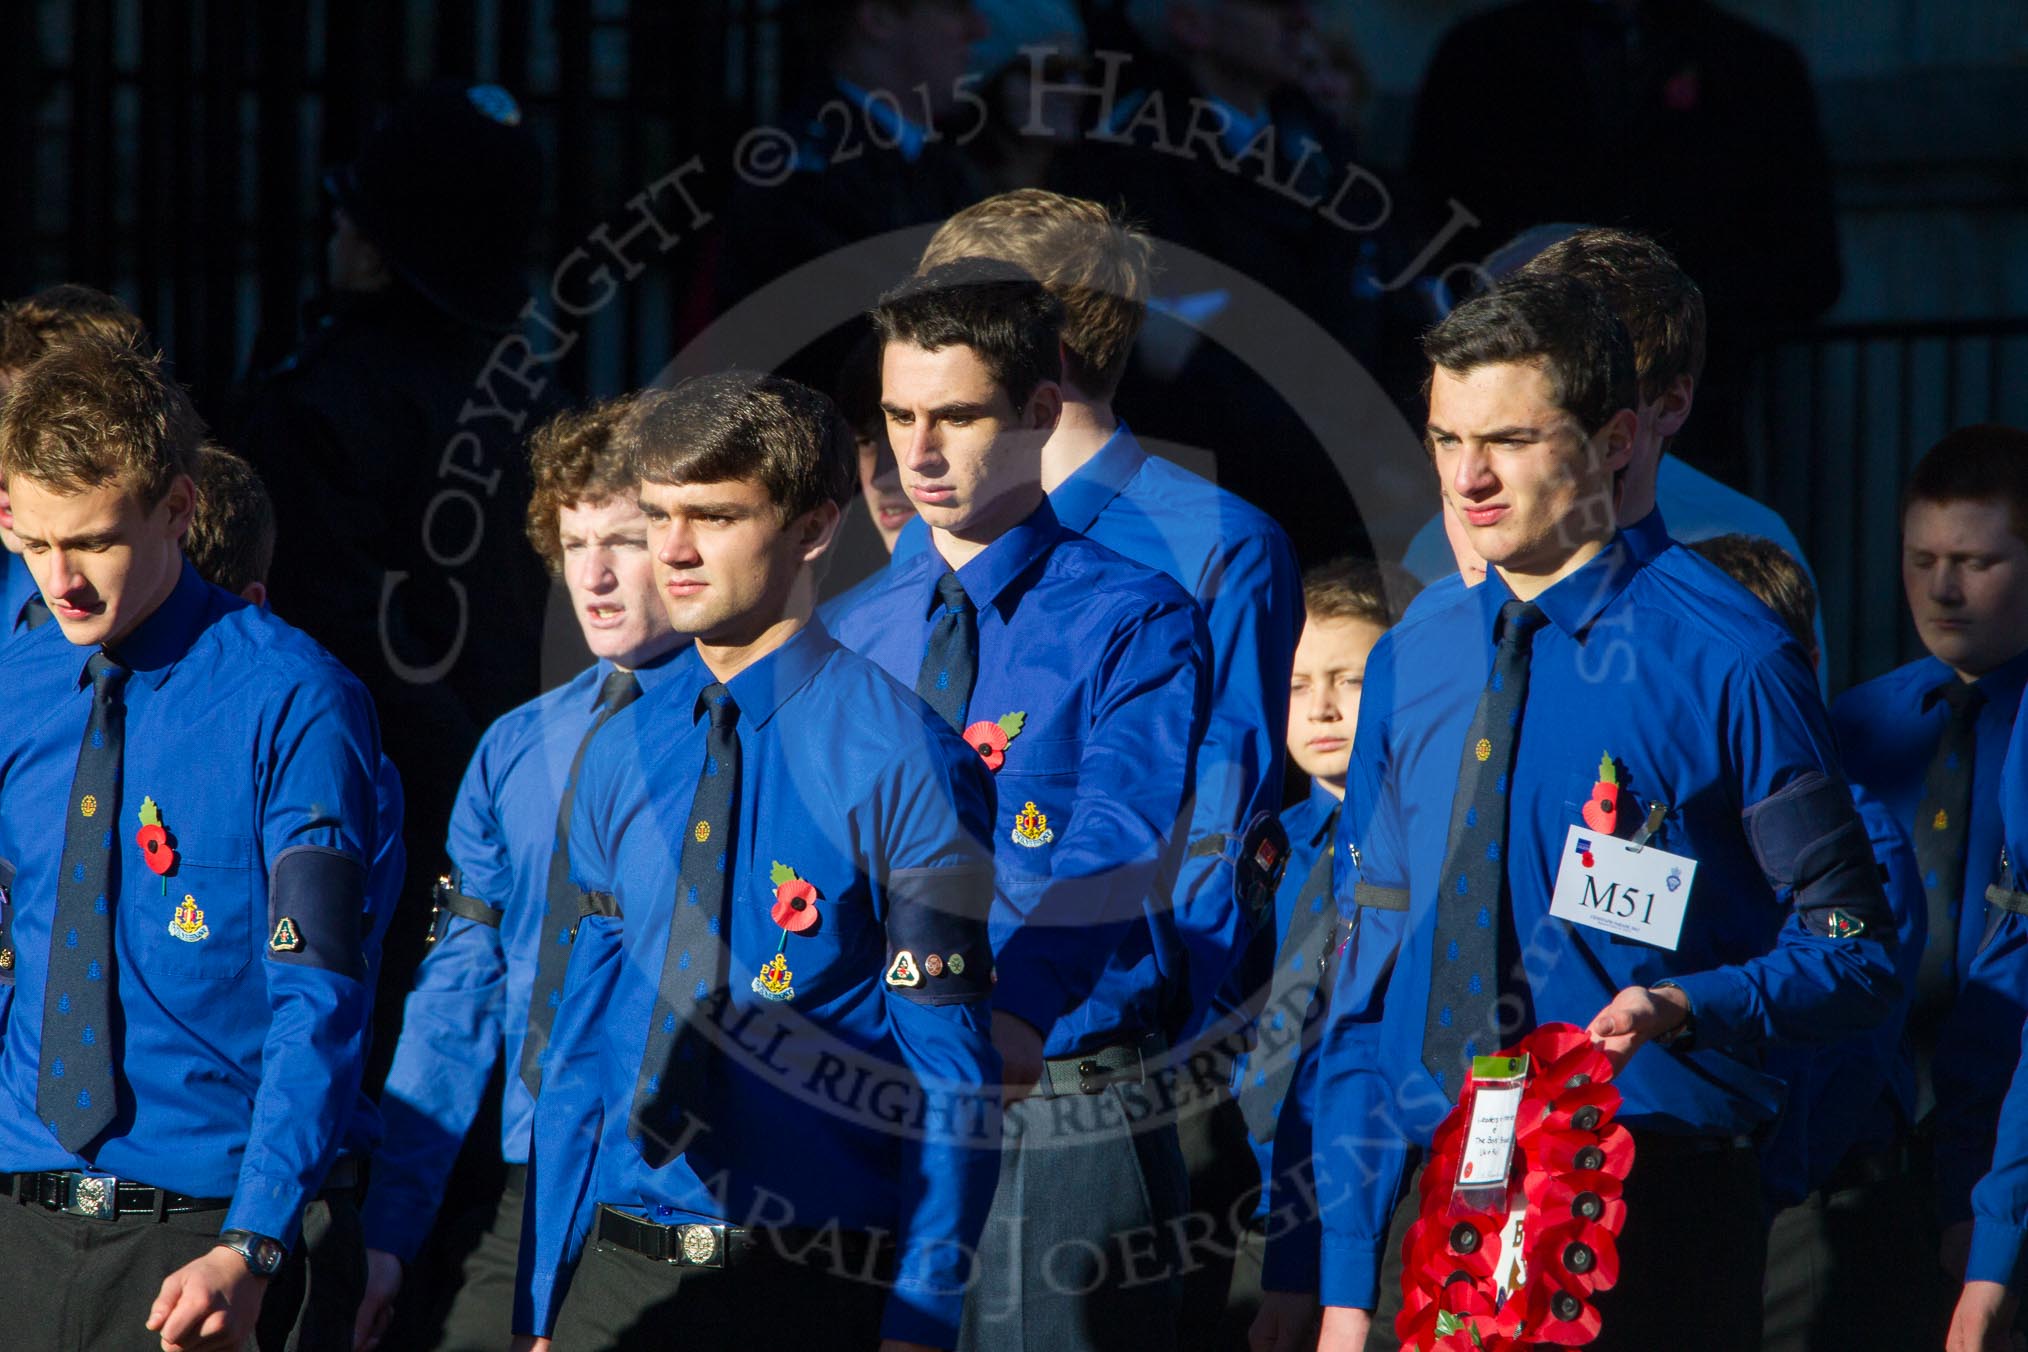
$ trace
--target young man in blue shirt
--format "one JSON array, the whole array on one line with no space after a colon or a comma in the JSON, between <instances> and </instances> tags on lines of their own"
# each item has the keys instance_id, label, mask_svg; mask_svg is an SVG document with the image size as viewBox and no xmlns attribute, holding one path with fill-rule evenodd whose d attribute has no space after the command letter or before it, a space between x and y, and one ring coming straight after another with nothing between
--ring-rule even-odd
<instances>
[{"instance_id":1,"label":"young man in blue shirt","mask_svg":"<svg viewBox=\"0 0 2028 1352\"><path fill-rule=\"evenodd\" d=\"M670 625L695 638L694 659L616 717L587 753L573 804L570 867L584 898L537 1102L515 1321L522 1345L582 1349L765 1342L812 1348L950 1348L993 1184L1000 1127L990 1088L1000 1076L989 1033L991 868L979 843L990 826L990 783L975 754L905 690L811 622L815 565L832 543L851 476L851 435L827 398L782 379L729 373L639 395L623 429Z\"/></svg>"},{"instance_id":2,"label":"young man in blue shirt","mask_svg":"<svg viewBox=\"0 0 2028 1352\"><path fill-rule=\"evenodd\" d=\"M1738 615L1669 571L1644 565L1612 526L1613 481L1633 449L1636 395L1632 343L1600 295L1568 278L1526 278L1465 304L1429 334L1429 439L1436 469L1489 578L1390 630L1370 657L1341 832L1360 916L1335 975L1315 1097L1318 1180L1348 1152L1352 1185L1322 1208L1322 1349L1393 1345L1380 1267L1415 1212L1410 1169L1463 1088L1469 1056L1492 1053L1542 1023L1575 1022L1622 1068L1616 1080L1637 1148L1618 1286L1597 1299L1605 1327L1595 1347L1753 1348L1759 1340L1763 1229L1755 1160L1744 1136L1778 1109L1782 1087L1757 1069L1761 1043L1832 1038L1876 1023L1895 997L1890 915L1808 671L1787 647L1770 653ZM1668 901L1614 926L1579 901L1598 858Z\"/></svg>"},{"instance_id":3,"label":"young man in blue shirt","mask_svg":"<svg viewBox=\"0 0 2028 1352\"><path fill-rule=\"evenodd\" d=\"M451 814L448 879L439 898L432 945L416 976L382 1102L386 1126L364 1212L371 1280L358 1320L369 1346L383 1335L406 1270L416 1264L499 1056L506 1055L499 1149L507 1168L505 1189L486 1206L485 1229L448 1291L417 1288L441 1326L434 1347L494 1352L508 1344L534 1104L579 901L569 879L567 840L574 775L595 735L611 717L665 679L684 640L672 630L660 598L631 470L611 440L627 404L616 401L557 418L532 438L529 458L535 486L526 530L539 556L563 582L580 632L596 661L573 679L496 721L482 739Z\"/></svg>"},{"instance_id":4,"label":"young man in blue shirt","mask_svg":"<svg viewBox=\"0 0 2028 1352\"><path fill-rule=\"evenodd\" d=\"M57 622L9 647L8 695L41 715L0 734L0 855L12 876L0 950L0 1170L20 1206L0 1207L0 1292L18 1340L33 1347L211 1349L346 1335L304 1307L301 1258L291 1256L305 1205L325 1188L357 1094L372 994L366 979L367 871L376 847L377 729L362 687L304 636L204 582L182 556L202 424L158 363L124 346L94 338L51 352L23 373L0 416L0 456L24 553Z\"/></svg>"},{"instance_id":5,"label":"young man in blue shirt","mask_svg":"<svg viewBox=\"0 0 2028 1352\"><path fill-rule=\"evenodd\" d=\"M883 299L872 315L883 342L882 402L905 486L930 530L931 547L898 564L837 623L840 638L915 690L992 769L1000 806L990 839L996 868L994 1032L1012 1096L1037 1095L1010 1106L999 1188L966 1315L964 1347L1059 1349L1173 1339L1181 1271L1170 1223L1184 1211L1184 1181L1174 1122L1175 1069L1162 1073L1163 1053L1227 965L1238 920L1235 888L1171 892L1207 697L1207 640L1194 602L1173 582L1071 532L1057 520L1040 478L1041 453L1061 410L1060 307L1036 281L1008 265L975 260L934 269Z\"/></svg>"},{"instance_id":6,"label":"young man in blue shirt","mask_svg":"<svg viewBox=\"0 0 2028 1352\"><path fill-rule=\"evenodd\" d=\"M1258 1198L1241 1226L1223 1318L1217 1326L1217 1347L1242 1347L1261 1301L1266 1226L1269 1222L1275 1123L1301 1069L1298 1056L1317 1023L1306 1016L1330 955L1344 936L1333 894L1334 837L1351 757L1366 662L1378 638L1397 621L1421 587L1405 570L1367 560L1343 559L1312 570L1304 576L1305 625L1293 659L1287 739L1288 756L1311 778L1309 794L1280 815L1290 853L1274 899L1273 926L1255 939L1272 954L1271 976L1252 1048L1233 1065L1234 1098L1243 1117L1255 1178L1251 1191Z\"/></svg>"},{"instance_id":7,"label":"young man in blue shirt","mask_svg":"<svg viewBox=\"0 0 2028 1352\"><path fill-rule=\"evenodd\" d=\"M2014 1054L2028 1003L2028 918L1987 902L2002 852L2002 761L2028 679L2028 433L1996 425L1959 428L1939 441L1912 470L1903 495L1902 571L1908 608L1928 656L1846 691L1832 710L1850 775L1884 802L1914 841L1926 892L1928 938L1907 1026L1915 1070L1871 1109L1852 1162L1869 1176L1866 1199L1901 1219L1888 1227L1908 1268L1919 1274L1926 1338L1937 1338L1961 1273L1972 1226L1971 1189L1991 1159L2003 1088L1993 1073ZM1917 1300L1906 1288L1897 1295L1905 1308Z\"/></svg>"}]
</instances>

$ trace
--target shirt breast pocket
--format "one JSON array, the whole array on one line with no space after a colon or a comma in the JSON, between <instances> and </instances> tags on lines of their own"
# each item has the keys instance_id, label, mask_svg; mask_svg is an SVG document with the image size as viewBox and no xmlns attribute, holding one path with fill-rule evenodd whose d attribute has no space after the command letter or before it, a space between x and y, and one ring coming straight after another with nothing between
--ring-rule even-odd
<instances>
[{"instance_id":1,"label":"shirt breast pocket","mask_svg":"<svg viewBox=\"0 0 2028 1352\"><path fill-rule=\"evenodd\" d=\"M997 838L992 844L995 855L1012 861L1018 868L1047 874L1052 845L1068 830L1083 746L1077 738L1035 739L1019 738L1009 747L1003 767L994 776L997 799Z\"/></svg>"},{"instance_id":2,"label":"shirt breast pocket","mask_svg":"<svg viewBox=\"0 0 2028 1352\"><path fill-rule=\"evenodd\" d=\"M251 841L241 836L178 835L175 840L176 862L166 877L166 898L142 882L134 922L126 930L138 966L147 974L179 979L228 980L239 975L250 962L255 940Z\"/></svg>"}]
</instances>

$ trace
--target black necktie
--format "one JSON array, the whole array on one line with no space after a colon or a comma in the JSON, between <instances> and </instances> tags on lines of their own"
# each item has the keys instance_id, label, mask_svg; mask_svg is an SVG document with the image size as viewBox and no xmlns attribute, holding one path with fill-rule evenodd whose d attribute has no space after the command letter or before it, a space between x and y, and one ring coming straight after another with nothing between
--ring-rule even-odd
<instances>
[{"instance_id":1,"label":"black necktie","mask_svg":"<svg viewBox=\"0 0 2028 1352\"><path fill-rule=\"evenodd\" d=\"M942 607L933 626L916 685L916 693L959 732L963 730L967 705L976 679L978 643L975 610L955 571L947 571L938 581L936 591Z\"/></svg>"},{"instance_id":2,"label":"black necktie","mask_svg":"<svg viewBox=\"0 0 2028 1352\"><path fill-rule=\"evenodd\" d=\"M641 695L641 686L632 671L614 670L603 682L597 714L576 749L560 799L547 880L545 909L526 1034L520 1062L520 1074L530 1094L539 1093L542 1075L541 1058L547 1047L566 972L572 935L581 909L579 894L571 882L569 848L575 790L588 748L606 721Z\"/></svg>"},{"instance_id":3,"label":"black necktie","mask_svg":"<svg viewBox=\"0 0 2028 1352\"><path fill-rule=\"evenodd\" d=\"M1421 1059L1450 1099L1456 1100L1464 1082L1463 1069L1472 1056L1495 1051L1493 1014L1499 994L1499 953L1506 886L1505 856L1508 833L1508 792L1528 684L1531 639L1546 617L1534 604L1510 600L1499 613L1500 636L1491 675L1477 707L1463 751L1443 867L1438 882L1431 979Z\"/></svg>"},{"instance_id":4,"label":"black necktie","mask_svg":"<svg viewBox=\"0 0 2028 1352\"><path fill-rule=\"evenodd\" d=\"M43 1013L37 1108L66 1150L78 1155L113 1120L115 1105L111 1028L113 965L113 864L118 832L125 711L121 692L130 671L101 651L90 658L86 670L95 692L66 807L64 843L51 936L51 954Z\"/></svg>"},{"instance_id":5,"label":"black necktie","mask_svg":"<svg viewBox=\"0 0 2028 1352\"><path fill-rule=\"evenodd\" d=\"M705 1039L684 1032L707 1016L711 1003L726 992L741 755L736 730L739 709L724 684L712 683L698 697L697 712L710 711L704 758L682 844L678 885L661 976L634 1099L630 1134L652 1168L669 1162L683 1111L701 1108L708 1066L716 1059L707 1056Z\"/></svg>"},{"instance_id":6,"label":"black necktie","mask_svg":"<svg viewBox=\"0 0 2028 1352\"><path fill-rule=\"evenodd\" d=\"M1977 717L1985 698L1976 687L1953 677L1928 693L1925 708L1940 700L1950 705L1950 715L1926 774L1913 828L1916 858L1922 874L1927 904L1928 936L1919 970L1911 1021L1919 1026L1933 1024L1948 1006L1954 990L1959 908L1963 887L1977 732Z\"/></svg>"},{"instance_id":7,"label":"black necktie","mask_svg":"<svg viewBox=\"0 0 2028 1352\"><path fill-rule=\"evenodd\" d=\"M37 629L52 618L51 610L39 591L31 594L23 603L19 612L19 622L28 632Z\"/></svg>"},{"instance_id":8,"label":"black necktie","mask_svg":"<svg viewBox=\"0 0 2028 1352\"><path fill-rule=\"evenodd\" d=\"M1237 1101L1251 1136L1262 1143L1273 1140L1278 1112L1296 1071L1306 1012L1318 984L1329 941L1337 932L1337 911L1330 894L1338 808L1333 808L1322 830L1325 843L1295 899L1289 925L1277 953L1268 1001L1261 1015L1262 1032L1254 1050L1249 1052ZM1286 1039L1270 1049L1266 1039L1269 1032L1287 1033Z\"/></svg>"}]
</instances>

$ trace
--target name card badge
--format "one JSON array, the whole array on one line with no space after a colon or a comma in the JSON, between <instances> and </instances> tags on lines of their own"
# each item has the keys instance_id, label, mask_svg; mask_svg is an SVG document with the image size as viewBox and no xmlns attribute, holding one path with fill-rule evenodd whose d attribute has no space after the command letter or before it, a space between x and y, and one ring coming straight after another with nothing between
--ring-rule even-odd
<instances>
[{"instance_id":1,"label":"name card badge","mask_svg":"<svg viewBox=\"0 0 2028 1352\"><path fill-rule=\"evenodd\" d=\"M1472 1109L1461 1150L1453 1202L1468 1209L1504 1213L1508 1206L1508 1178L1511 1165L1517 1119L1526 1084L1528 1057L1475 1057L1472 1066Z\"/></svg>"},{"instance_id":2,"label":"name card badge","mask_svg":"<svg viewBox=\"0 0 2028 1352\"><path fill-rule=\"evenodd\" d=\"M1676 951L1698 861L1648 845L1637 847L1629 841L1595 832L1584 826L1569 827L1549 913L1566 921L1672 951Z\"/></svg>"}]
</instances>

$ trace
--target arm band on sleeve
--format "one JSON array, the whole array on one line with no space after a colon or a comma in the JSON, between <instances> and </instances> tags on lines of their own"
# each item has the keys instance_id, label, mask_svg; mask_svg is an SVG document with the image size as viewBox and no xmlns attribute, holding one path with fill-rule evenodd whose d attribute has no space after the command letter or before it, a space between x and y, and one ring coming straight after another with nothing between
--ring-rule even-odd
<instances>
[{"instance_id":1,"label":"arm band on sleeve","mask_svg":"<svg viewBox=\"0 0 2028 1352\"><path fill-rule=\"evenodd\" d=\"M493 928L499 928L504 912L485 901L465 894L462 890L462 872L455 869L439 877L432 889L433 907L426 943L433 945L439 940L446 925L445 916L456 916Z\"/></svg>"},{"instance_id":2,"label":"arm band on sleeve","mask_svg":"<svg viewBox=\"0 0 2028 1352\"><path fill-rule=\"evenodd\" d=\"M1383 887L1361 881L1355 885L1354 896L1355 905L1378 910L1405 912L1409 909L1409 891L1405 888Z\"/></svg>"},{"instance_id":3,"label":"arm band on sleeve","mask_svg":"<svg viewBox=\"0 0 2028 1352\"><path fill-rule=\"evenodd\" d=\"M908 953L919 982L913 984L891 980L886 985L891 994L925 1005L969 1003L986 998L992 987L993 956L987 932L987 916L993 897L994 874L988 863L894 870L887 879L889 972L894 974L900 953Z\"/></svg>"},{"instance_id":4,"label":"arm band on sleeve","mask_svg":"<svg viewBox=\"0 0 2028 1352\"><path fill-rule=\"evenodd\" d=\"M1817 935L1846 938L1869 932L1891 947L1896 932L1881 883L1878 864L1846 786L1813 770L1746 810L1742 819L1757 860L1771 884L1792 889L1792 905L1808 930Z\"/></svg>"},{"instance_id":5,"label":"arm band on sleeve","mask_svg":"<svg viewBox=\"0 0 2028 1352\"><path fill-rule=\"evenodd\" d=\"M1223 857L1232 865L1235 897L1256 929L1270 912L1288 860L1290 848L1286 831L1276 814L1265 811L1258 812L1239 835L1213 831L1191 842L1186 850L1186 858Z\"/></svg>"},{"instance_id":6,"label":"arm band on sleeve","mask_svg":"<svg viewBox=\"0 0 2028 1352\"><path fill-rule=\"evenodd\" d=\"M364 902L367 867L362 861L335 849L300 844L282 851L272 867L269 887L267 956L271 961L318 968L362 981L365 975L364 937L367 925Z\"/></svg>"},{"instance_id":7,"label":"arm band on sleeve","mask_svg":"<svg viewBox=\"0 0 2028 1352\"><path fill-rule=\"evenodd\" d=\"M581 897L580 919L587 917L623 918L621 909L614 894L603 891L582 891Z\"/></svg>"}]
</instances>

